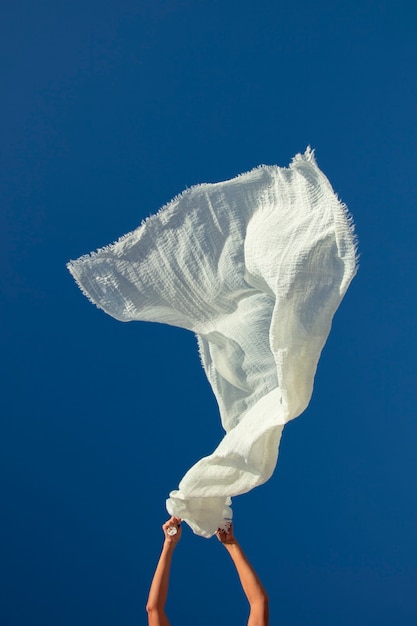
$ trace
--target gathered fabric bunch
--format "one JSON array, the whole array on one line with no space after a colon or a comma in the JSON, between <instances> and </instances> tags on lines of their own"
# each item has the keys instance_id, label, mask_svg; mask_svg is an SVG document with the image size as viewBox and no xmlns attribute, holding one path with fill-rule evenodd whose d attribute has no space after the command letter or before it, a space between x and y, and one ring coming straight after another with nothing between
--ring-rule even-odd
<instances>
[{"instance_id":1,"label":"gathered fabric bunch","mask_svg":"<svg viewBox=\"0 0 417 626\"><path fill-rule=\"evenodd\" d=\"M225 436L213 453L197 462L184 476L177 490L171 492L167 505L170 514L185 520L197 534L210 538L231 514L231 497L246 492L268 480L275 468L281 434L285 423L305 410L310 400L317 363L331 327L332 318L357 270L356 242L351 217L316 164L313 152L309 148L305 153L296 155L289 167L262 166L226 182L197 185L173 200L135 230L111 245L69 263L68 268L84 293L108 314L121 321L141 320L165 323L188 329L196 334L203 366L218 403Z\"/></svg>"}]
</instances>

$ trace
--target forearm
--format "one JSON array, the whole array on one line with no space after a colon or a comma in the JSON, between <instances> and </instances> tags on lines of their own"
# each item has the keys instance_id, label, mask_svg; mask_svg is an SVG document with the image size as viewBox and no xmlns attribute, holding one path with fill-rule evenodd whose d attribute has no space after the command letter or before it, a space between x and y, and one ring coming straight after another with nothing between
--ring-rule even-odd
<instances>
[{"instance_id":1,"label":"forearm","mask_svg":"<svg viewBox=\"0 0 417 626\"><path fill-rule=\"evenodd\" d=\"M224 546L229 553L233 561L237 571L244 591L251 606L258 602L267 603L267 594L260 580L245 555L237 541L232 542L234 543L225 543Z\"/></svg>"},{"instance_id":2,"label":"forearm","mask_svg":"<svg viewBox=\"0 0 417 626\"><path fill-rule=\"evenodd\" d=\"M148 598L147 607L148 612L152 610L164 608L167 598L170 572L173 553L175 548L175 544L165 541L162 550L152 582Z\"/></svg>"}]
</instances>

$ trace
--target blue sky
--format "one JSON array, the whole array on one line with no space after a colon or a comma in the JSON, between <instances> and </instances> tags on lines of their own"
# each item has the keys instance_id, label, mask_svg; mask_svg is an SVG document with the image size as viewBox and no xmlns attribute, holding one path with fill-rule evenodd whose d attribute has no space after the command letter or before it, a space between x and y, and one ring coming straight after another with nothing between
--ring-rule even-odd
<instances>
[{"instance_id":1,"label":"blue sky","mask_svg":"<svg viewBox=\"0 0 417 626\"><path fill-rule=\"evenodd\" d=\"M2 370L0 456L2 551L0 619L5 626L83 626L145 623L144 603L160 547L166 496L196 459L211 452L222 436L216 404L201 368L194 337L183 330L151 324L122 324L105 315L81 296L64 263L124 235L189 185L228 179L261 163L285 165L309 144L315 148L318 163L354 216L360 241L360 270L338 312L318 369L312 401L306 412L285 428L276 473L266 485L234 500L235 532L266 586L271 600L271 623L289 626L408 626L417 622L417 502L415 488L417 468L415 286L416 249L417 11L414 1L309 2L152 0L17 2L2 6L0 18L2 84L0 176L1 330ZM216 539L204 540L185 530L174 561L168 611L172 624L244 624L248 609L232 567Z\"/></svg>"}]
</instances>

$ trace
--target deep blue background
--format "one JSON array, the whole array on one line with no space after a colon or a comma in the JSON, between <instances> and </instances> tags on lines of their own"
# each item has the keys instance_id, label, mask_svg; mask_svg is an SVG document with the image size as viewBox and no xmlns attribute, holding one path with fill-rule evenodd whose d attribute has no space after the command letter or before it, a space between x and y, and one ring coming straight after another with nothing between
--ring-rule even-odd
<instances>
[{"instance_id":1,"label":"deep blue background","mask_svg":"<svg viewBox=\"0 0 417 626\"><path fill-rule=\"evenodd\" d=\"M83 626L145 623L144 603L160 547L167 494L200 456L211 452L222 436L216 404L201 368L193 335L182 330L150 324L120 324L92 306L79 292L65 267L67 260L111 242L131 229L189 185L228 179L261 163L287 165L294 154L312 144L319 164L354 215L360 240L361 267L336 317L318 369L312 402L303 416L286 426L276 473L266 485L234 500L236 532L267 588L271 601L271 623L289 626L408 626L417 623L417 501L416 342L415 322L417 111L417 10L414 0L323 0L298 2L213 0L23 1L4 3L0 13L1 82L0 245L1 261L1 539L0 622L6 626ZM248 609L231 564L216 539L202 540L185 528L175 559L168 610L172 625L245 624Z\"/></svg>"}]
</instances>

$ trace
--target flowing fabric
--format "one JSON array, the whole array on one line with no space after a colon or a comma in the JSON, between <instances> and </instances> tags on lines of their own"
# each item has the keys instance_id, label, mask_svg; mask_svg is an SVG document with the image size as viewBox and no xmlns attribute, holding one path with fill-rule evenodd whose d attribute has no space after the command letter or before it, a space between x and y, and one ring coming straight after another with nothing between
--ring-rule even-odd
<instances>
[{"instance_id":1,"label":"flowing fabric","mask_svg":"<svg viewBox=\"0 0 417 626\"><path fill-rule=\"evenodd\" d=\"M108 314L121 321L141 320L165 323L191 330L196 334L203 366L218 403L225 436L214 452L196 463L186 474L167 502L168 512L185 520L197 534L209 537L231 516L230 497L246 492L267 480L275 469L282 430L287 421L296 417L306 408L311 396L317 363L330 330L332 318L357 270L356 245L352 221L345 206L339 202L327 179L317 166L312 151L308 148L304 155L296 155L289 168L262 166L226 182L199 185L185 191L136 229L113 244L69 263L68 268L85 294Z\"/></svg>"}]
</instances>

